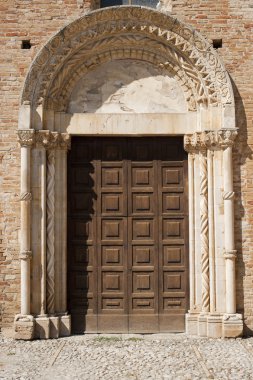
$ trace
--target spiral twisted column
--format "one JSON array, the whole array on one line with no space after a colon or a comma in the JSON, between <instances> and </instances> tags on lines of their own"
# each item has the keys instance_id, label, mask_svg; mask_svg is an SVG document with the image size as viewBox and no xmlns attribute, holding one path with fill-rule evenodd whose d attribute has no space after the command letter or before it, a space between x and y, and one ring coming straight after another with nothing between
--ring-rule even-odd
<instances>
[{"instance_id":1,"label":"spiral twisted column","mask_svg":"<svg viewBox=\"0 0 253 380\"><path fill-rule=\"evenodd\" d=\"M47 261L46 259L47 265L47 282L46 280L47 288L47 311L50 315L54 313L54 208L55 196L54 192L55 172L55 154L54 150L49 149L47 156Z\"/></svg>"},{"instance_id":2,"label":"spiral twisted column","mask_svg":"<svg viewBox=\"0 0 253 380\"><path fill-rule=\"evenodd\" d=\"M46 191L47 189L46 214L46 260L47 274L46 279L47 313L53 315L55 310L55 150L57 146L59 139L59 133L55 132L50 132L46 141L45 142L45 146L47 149L47 170Z\"/></svg>"},{"instance_id":3,"label":"spiral twisted column","mask_svg":"<svg viewBox=\"0 0 253 380\"><path fill-rule=\"evenodd\" d=\"M210 295L209 272L209 242L208 219L208 188L207 165L207 151L205 147L201 147L199 156L200 162L200 216L201 238L201 255L202 277L202 311L209 312L210 308Z\"/></svg>"}]
</instances>

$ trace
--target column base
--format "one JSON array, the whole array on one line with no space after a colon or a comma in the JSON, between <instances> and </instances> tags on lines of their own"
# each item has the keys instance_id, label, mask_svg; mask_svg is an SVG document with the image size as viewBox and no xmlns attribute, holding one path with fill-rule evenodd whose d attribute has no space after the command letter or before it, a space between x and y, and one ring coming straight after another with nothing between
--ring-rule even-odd
<instances>
[{"instance_id":1,"label":"column base","mask_svg":"<svg viewBox=\"0 0 253 380\"><path fill-rule=\"evenodd\" d=\"M42 315L44 316L39 316L35 318L35 338L38 339L47 339L50 337L49 332L50 326L49 328L50 323L49 319L47 315Z\"/></svg>"},{"instance_id":2,"label":"column base","mask_svg":"<svg viewBox=\"0 0 253 380\"><path fill-rule=\"evenodd\" d=\"M223 315L222 326L222 336L228 338L232 338L241 337L243 334L243 319L241 314L225 314Z\"/></svg>"},{"instance_id":3,"label":"column base","mask_svg":"<svg viewBox=\"0 0 253 380\"><path fill-rule=\"evenodd\" d=\"M222 337L222 315L213 313L214 314L210 313L208 317L207 324L207 336L211 338L218 338Z\"/></svg>"},{"instance_id":4,"label":"column base","mask_svg":"<svg viewBox=\"0 0 253 380\"><path fill-rule=\"evenodd\" d=\"M54 315L52 316L39 316L35 318L35 329L36 333L35 337L39 339L57 339L55 338L70 336L71 334L71 316L69 315Z\"/></svg>"},{"instance_id":5,"label":"column base","mask_svg":"<svg viewBox=\"0 0 253 380\"><path fill-rule=\"evenodd\" d=\"M205 337L207 336L207 328L208 314L206 313L200 313L198 319L198 336Z\"/></svg>"},{"instance_id":6,"label":"column base","mask_svg":"<svg viewBox=\"0 0 253 380\"><path fill-rule=\"evenodd\" d=\"M14 325L14 329L15 333L14 337L15 339L26 340L30 340L34 339L35 327L35 321L33 316L31 315L20 315L20 314L15 316Z\"/></svg>"},{"instance_id":7,"label":"column base","mask_svg":"<svg viewBox=\"0 0 253 380\"><path fill-rule=\"evenodd\" d=\"M54 316L42 315L36 317L30 316L24 316L16 315L14 324L15 332L14 338L17 339L29 340L36 339L50 339L69 336L71 335L71 315L58 315Z\"/></svg>"},{"instance_id":8,"label":"column base","mask_svg":"<svg viewBox=\"0 0 253 380\"><path fill-rule=\"evenodd\" d=\"M199 313L194 312L190 312L185 315L186 319L185 321L186 329L186 334L191 335L198 335L198 319Z\"/></svg>"},{"instance_id":9,"label":"column base","mask_svg":"<svg viewBox=\"0 0 253 380\"><path fill-rule=\"evenodd\" d=\"M186 316L186 333L190 335L195 335L204 337L217 338L234 338L242 336L243 332L243 320L241 314L231 314L209 313L202 314L204 313L189 312Z\"/></svg>"}]
</instances>

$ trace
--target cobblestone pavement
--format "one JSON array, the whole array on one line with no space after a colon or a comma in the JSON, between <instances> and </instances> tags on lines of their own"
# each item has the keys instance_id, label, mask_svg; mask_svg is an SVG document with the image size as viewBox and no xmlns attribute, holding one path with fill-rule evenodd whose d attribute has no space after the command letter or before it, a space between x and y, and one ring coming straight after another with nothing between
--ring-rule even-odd
<instances>
[{"instance_id":1,"label":"cobblestone pavement","mask_svg":"<svg viewBox=\"0 0 253 380\"><path fill-rule=\"evenodd\" d=\"M5 338L0 336L0 379L41 379L45 380L62 379L85 379L94 380L98 379L143 380L154 379L158 380L205 379L234 379L238 380L253 379L253 338L243 339L213 339L188 337L184 334L124 335L92 335L76 336L54 340L25 342Z\"/></svg>"}]
</instances>

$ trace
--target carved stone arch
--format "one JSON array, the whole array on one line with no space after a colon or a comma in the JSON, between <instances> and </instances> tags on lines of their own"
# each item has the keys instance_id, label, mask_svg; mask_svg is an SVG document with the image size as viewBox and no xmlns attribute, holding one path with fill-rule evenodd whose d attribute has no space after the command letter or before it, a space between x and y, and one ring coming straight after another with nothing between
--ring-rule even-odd
<instances>
[{"instance_id":1,"label":"carved stone arch","mask_svg":"<svg viewBox=\"0 0 253 380\"><path fill-rule=\"evenodd\" d=\"M25 82L20 103L31 104L33 112L39 104L51 108L50 97L54 96L59 99L65 91L65 83L74 79L76 71L79 71L80 62L86 62L87 70L100 61L98 54L114 52L114 58L127 57L132 58L129 49L135 47L139 51L145 48L153 56L154 64L169 68L173 66L173 71L180 74L186 88L186 98L191 99L189 109L192 110L202 104L206 106L233 106L234 102L232 89L229 77L217 53L207 41L196 31L173 17L151 9L133 6L124 6L101 9L94 11L71 23L58 32L41 50L36 57L30 69ZM119 46L123 47L122 42L126 43L126 50L120 52Z\"/></svg>"},{"instance_id":2,"label":"carved stone arch","mask_svg":"<svg viewBox=\"0 0 253 380\"><path fill-rule=\"evenodd\" d=\"M194 77L188 77L183 69L177 66L173 58L169 61L166 61L164 56L149 50L148 47L140 49L136 46L124 46L124 50L120 47L114 46L112 50L108 45L108 49L102 51L98 51L94 54L88 56L84 54L78 54L78 61L83 63L74 67L70 64L70 68L64 74L62 70L54 80L46 98L45 104L45 108L66 112L69 99L71 93L76 84L85 74L99 66L112 60L120 60L125 59L138 60L150 63L159 68L163 69L172 75L178 82L184 91L189 111L196 111L198 100L198 93L197 89L202 86L199 82L196 84L198 78ZM206 105L207 100L204 96L201 100Z\"/></svg>"},{"instance_id":3,"label":"carved stone arch","mask_svg":"<svg viewBox=\"0 0 253 380\"><path fill-rule=\"evenodd\" d=\"M188 153L189 176L190 294L190 309L186 317L186 330L190 333L213 337L239 336L242 330L242 316L236 313L235 294L235 253L234 244L232 146L237 134L235 119L233 92L229 76L218 54L206 39L190 27L170 15L144 7L132 6L122 6L96 10L69 24L59 31L38 53L27 74L21 98L19 126L19 136L21 152L21 314L16 317L17 336L24 338L33 336L36 327L36 336L45 337L70 334L70 318L67 314L66 293L66 205L67 151L70 147L70 135L184 135L185 149ZM176 81L183 93L188 107L185 112L170 112L157 114L145 113L106 114L100 113L68 113L68 106L73 90L79 81L103 66L120 60L137 61L161 71L164 76L168 75ZM35 253L36 261L32 268L35 272L41 269L40 284L37 275L32 276L33 283L30 288L30 263ZM30 306L30 294L33 287L40 296ZM33 191L37 196L32 198Z\"/></svg>"}]
</instances>

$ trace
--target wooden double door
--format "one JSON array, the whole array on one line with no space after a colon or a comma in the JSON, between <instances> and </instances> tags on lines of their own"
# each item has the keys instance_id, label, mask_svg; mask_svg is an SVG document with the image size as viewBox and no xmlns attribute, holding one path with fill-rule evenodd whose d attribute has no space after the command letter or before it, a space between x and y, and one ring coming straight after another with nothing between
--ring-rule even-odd
<instances>
[{"instance_id":1,"label":"wooden double door","mask_svg":"<svg viewBox=\"0 0 253 380\"><path fill-rule=\"evenodd\" d=\"M144 333L157 332L184 331L184 319L188 304L188 278L187 209L187 157L184 151L182 138L163 137L157 138L93 138L73 137L68 162L68 305L72 318L72 332L135 332Z\"/></svg>"}]
</instances>

